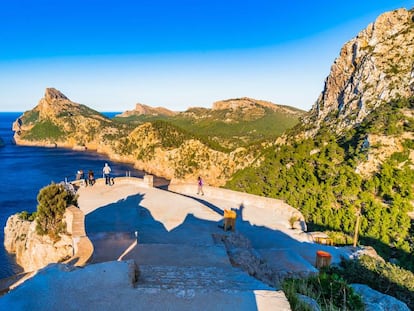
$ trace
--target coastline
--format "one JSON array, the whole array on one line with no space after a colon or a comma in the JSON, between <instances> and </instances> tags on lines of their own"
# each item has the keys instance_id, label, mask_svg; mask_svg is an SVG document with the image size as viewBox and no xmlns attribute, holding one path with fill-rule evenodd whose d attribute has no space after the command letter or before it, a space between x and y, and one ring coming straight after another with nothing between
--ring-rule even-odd
<instances>
[{"instance_id":1,"label":"coastline","mask_svg":"<svg viewBox=\"0 0 414 311\"><path fill-rule=\"evenodd\" d=\"M0 136L6 144L0 150L0 159L3 165L2 174L3 185L0 189L0 223L4 228L8 217L24 210L31 212L36 211L37 202L36 197L41 188L53 182L75 179L76 171L80 169L92 169L97 173L98 177L104 163L108 162L112 165L114 176L121 177L128 173L132 176L141 177L145 175L144 171L136 169L130 163L112 160L107 156L92 150L79 151L68 148L49 148L34 146L17 145L13 143L13 132L10 126L22 112L0 112ZM22 272L21 267L16 264L15 256L7 253L4 248L4 231L0 230L0 237L2 244L0 248L0 279L6 278ZM167 187L169 181L159 177L154 177L154 183L160 187Z\"/></svg>"}]
</instances>

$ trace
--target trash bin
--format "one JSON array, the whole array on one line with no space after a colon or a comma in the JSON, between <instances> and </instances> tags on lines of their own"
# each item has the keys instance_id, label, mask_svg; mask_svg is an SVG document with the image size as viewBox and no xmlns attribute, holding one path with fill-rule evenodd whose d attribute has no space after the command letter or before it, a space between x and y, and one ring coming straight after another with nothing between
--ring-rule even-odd
<instances>
[{"instance_id":1,"label":"trash bin","mask_svg":"<svg viewBox=\"0 0 414 311\"><path fill-rule=\"evenodd\" d=\"M235 231L235 227L236 219L237 215L235 211L231 210L224 210L224 231L227 231L230 227L232 231Z\"/></svg>"},{"instance_id":2,"label":"trash bin","mask_svg":"<svg viewBox=\"0 0 414 311\"><path fill-rule=\"evenodd\" d=\"M330 266L331 262L332 256L330 253L323 251L320 250L316 252L316 265L315 263L316 268L320 269L321 268Z\"/></svg>"}]
</instances>

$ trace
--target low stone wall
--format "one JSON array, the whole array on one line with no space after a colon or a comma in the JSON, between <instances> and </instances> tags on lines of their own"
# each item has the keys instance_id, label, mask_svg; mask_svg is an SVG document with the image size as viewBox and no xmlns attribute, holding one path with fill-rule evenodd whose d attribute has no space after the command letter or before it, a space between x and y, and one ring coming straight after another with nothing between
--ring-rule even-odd
<instances>
[{"instance_id":1,"label":"low stone wall","mask_svg":"<svg viewBox=\"0 0 414 311\"><path fill-rule=\"evenodd\" d=\"M227 189L209 186L203 186L203 189L205 196L232 202L237 206L254 206L258 208L264 208L271 207L277 209L279 217L287 219L295 215L299 220L295 226L300 226L301 231L307 231L306 224L303 216L300 211L286 203L282 200L264 197L256 195L231 190ZM168 188L169 191L183 194L193 196L197 193L197 184L183 183L171 183Z\"/></svg>"},{"instance_id":2,"label":"low stone wall","mask_svg":"<svg viewBox=\"0 0 414 311\"><path fill-rule=\"evenodd\" d=\"M151 175L146 175L142 178L134 177L113 177L112 181L113 181L114 184L129 184L127 183L136 184L137 186L151 188L153 187L153 176ZM82 180L76 180L71 182L71 184L77 187L83 187L87 186L85 182ZM96 185L101 185L105 184L105 178L98 178L94 180Z\"/></svg>"},{"instance_id":3,"label":"low stone wall","mask_svg":"<svg viewBox=\"0 0 414 311\"><path fill-rule=\"evenodd\" d=\"M66 211L65 216L67 227L68 233L72 235L74 253L73 257L65 262L74 262L74 266L84 266L89 260L92 256L94 248L92 243L86 234L84 221L85 217L83 212L78 208L74 206L70 206Z\"/></svg>"}]
</instances>

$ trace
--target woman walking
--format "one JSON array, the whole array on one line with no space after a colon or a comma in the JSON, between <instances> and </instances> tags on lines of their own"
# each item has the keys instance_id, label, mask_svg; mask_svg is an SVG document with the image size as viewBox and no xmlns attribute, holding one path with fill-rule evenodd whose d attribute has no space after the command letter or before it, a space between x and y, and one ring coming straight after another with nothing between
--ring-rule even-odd
<instances>
[{"instance_id":1,"label":"woman walking","mask_svg":"<svg viewBox=\"0 0 414 311\"><path fill-rule=\"evenodd\" d=\"M199 175L198 180L198 190L197 194L200 194L201 192L201 195L204 195L203 188L203 181L201 177Z\"/></svg>"}]
</instances>

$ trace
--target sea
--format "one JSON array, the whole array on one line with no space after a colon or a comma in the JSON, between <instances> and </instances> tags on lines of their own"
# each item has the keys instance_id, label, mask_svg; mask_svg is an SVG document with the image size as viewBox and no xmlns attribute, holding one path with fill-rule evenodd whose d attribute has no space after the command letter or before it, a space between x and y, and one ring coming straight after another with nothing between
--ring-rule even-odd
<instances>
[{"instance_id":1,"label":"sea","mask_svg":"<svg viewBox=\"0 0 414 311\"><path fill-rule=\"evenodd\" d=\"M37 195L40 189L52 183L58 183L66 180L70 181L75 179L76 172L82 169L85 173L92 169L95 173L95 177L99 177L106 162L111 166L114 177L128 175L138 177L144 176L145 172L134 169L132 165L109 160L106 156L90 151L74 151L70 149L19 146L14 144L13 139L12 123L23 113L19 112L0 112L0 136L5 145L0 148L0 239L0 279L22 272L21 268L16 264L14 256L7 253L4 247L4 227L9 216L24 210L30 212L36 211L37 205ZM163 187L169 182L164 179L155 176L154 183ZM115 116L117 112L103 113L109 117Z\"/></svg>"}]
</instances>

